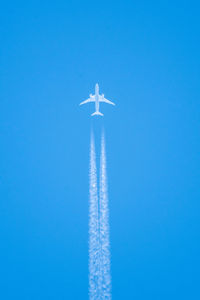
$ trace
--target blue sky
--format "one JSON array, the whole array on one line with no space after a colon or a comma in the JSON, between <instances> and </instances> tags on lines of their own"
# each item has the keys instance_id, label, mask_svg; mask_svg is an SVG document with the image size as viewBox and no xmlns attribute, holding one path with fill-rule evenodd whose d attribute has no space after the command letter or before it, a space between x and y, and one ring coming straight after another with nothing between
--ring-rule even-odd
<instances>
[{"instance_id":1,"label":"blue sky","mask_svg":"<svg viewBox=\"0 0 200 300\"><path fill-rule=\"evenodd\" d=\"M199 231L200 191L199 187L200 171L200 133L200 56L200 37L199 1L103 1L99 2L89 1L36 1L10 1L1 4L0 19L0 131L1 137L0 160L0 242L0 298L4 300L17 299L40 300L88 299L88 173L90 129L104 125L106 136L109 188L112 259L112 281L113 299L150 300L200 299L199 285L200 253ZM101 110L105 115L104 120L91 120L90 114L94 111L93 105L77 106L93 91L96 81L107 98L117 103L115 108L102 103Z\"/></svg>"}]
</instances>

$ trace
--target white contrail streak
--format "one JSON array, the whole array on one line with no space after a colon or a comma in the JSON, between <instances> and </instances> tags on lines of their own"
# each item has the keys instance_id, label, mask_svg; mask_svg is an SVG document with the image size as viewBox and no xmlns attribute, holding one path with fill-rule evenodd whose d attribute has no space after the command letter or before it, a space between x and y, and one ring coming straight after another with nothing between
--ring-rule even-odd
<instances>
[{"instance_id":1,"label":"white contrail streak","mask_svg":"<svg viewBox=\"0 0 200 300\"><path fill-rule=\"evenodd\" d=\"M97 183L96 160L95 146L94 141L93 133L91 131L90 152L90 175L89 173L90 181L90 187L89 194L90 198L89 209L89 294L90 300L95 300L99 299L99 242L99 219L98 204Z\"/></svg>"},{"instance_id":2,"label":"white contrail streak","mask_svg":"<svg viewBox=\"0 0 200 300\"><path fill-rule=\"evenodd\" d=\"M90 192L89 215L89 294L90 300L111 300L111 286L110 263L110 249L109 226L109 210L108 206L107 183L106 164L105 141L104 135L102 132L101 143L100 168L99 200L98 198L97 179L96 156L94 138L93 133L91 133L90 152Z\"/></svg>"},{"instance_id":3,"label":"white contrail streak","mask_svg":"<svg viewBox=\"0 0 200 300\"><path fill-rule=\"evenodd\" d=\"M105 143L105 139L104 134L102 131L101 143L101 147L100 168L100 194L99 192L100 200L100 207L99 211L100 213L99 218L100 246L100 276L99 276L101 300L111 300L111 285L110 262L110 248L109 225L109 209L108 204L107 183L106 160Z\"/></svg>"}]
</instances>

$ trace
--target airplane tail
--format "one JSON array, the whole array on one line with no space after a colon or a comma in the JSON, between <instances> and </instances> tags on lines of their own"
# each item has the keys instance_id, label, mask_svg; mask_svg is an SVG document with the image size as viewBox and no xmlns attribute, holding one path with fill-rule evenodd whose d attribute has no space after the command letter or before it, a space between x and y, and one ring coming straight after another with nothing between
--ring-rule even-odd
<instances>
[{"instance_id":1,"label":"airplane tail","mask_svg":"<svg viewBox=\"0 0 200 300\"><path fill-rule=\"evenodd\" d=\"M98 115L103 116L103 114L98 111L97 111L92 114L91 115L91 116Z\"/></svg>"}]
</instances>

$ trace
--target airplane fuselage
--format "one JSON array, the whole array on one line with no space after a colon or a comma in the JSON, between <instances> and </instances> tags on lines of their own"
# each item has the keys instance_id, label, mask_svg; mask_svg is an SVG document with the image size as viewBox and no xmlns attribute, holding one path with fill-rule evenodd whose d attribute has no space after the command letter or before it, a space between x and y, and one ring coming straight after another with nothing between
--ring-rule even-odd
<instances>
[{"instance_id":1,"label":"airplane fuselage","mask_svg":"<svg viewBox=\"0 0 200 300\"><path fill-rule=\"evenodd\" d=\"M96 112L99 112L99 86L97 83L95 86L95 106Z\"/></svg>"}]
</instances>

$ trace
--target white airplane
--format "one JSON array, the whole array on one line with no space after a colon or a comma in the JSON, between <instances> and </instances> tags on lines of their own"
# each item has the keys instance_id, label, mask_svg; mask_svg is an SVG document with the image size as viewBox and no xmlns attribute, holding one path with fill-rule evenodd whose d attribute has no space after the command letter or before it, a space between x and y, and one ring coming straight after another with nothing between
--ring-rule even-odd
<instances>
[{"instance_id":1,"label":"white airplane","mask_svg":"<svg viewBox=\"0 0 200 300\"><path fill-rule=\"evenodd\" d=\"M103 116L103 115L99 110L99 104L100 102L104 102L110 104L115 105L114 103L108 100L104 97L104 94L100 95L99 92L99 86L97 83L95 86L95 95L90 94L90 98L89 98L86 100L80 103L80 105L81 105L91 102L95 102L95 107L96 111L92 114L91 115L91 116L98 115Z\"/></svg>"}]
</instances>

